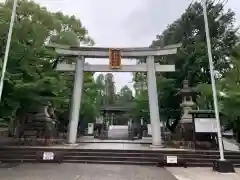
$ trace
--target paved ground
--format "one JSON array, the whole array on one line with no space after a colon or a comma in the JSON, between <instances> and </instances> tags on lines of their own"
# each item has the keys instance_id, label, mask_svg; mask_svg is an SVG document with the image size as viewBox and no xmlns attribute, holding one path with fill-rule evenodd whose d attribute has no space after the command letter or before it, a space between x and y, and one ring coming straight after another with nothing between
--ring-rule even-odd
<instances>
[{"instance_id":1,"label":"paved ground","mask_svg":"<svg viewBox=\"0 0 240 180\"><path fill-rule=\"evenodd\" d=\"M152 138L150 137L144 137L141 139L139 139L135 138L134 140L118 139L102 139L104 140L96 138L95 138L92 136L85 136L81 137L77 139L77 143L115 143L115 144L119 143L132 144L152 144Z\"/></svg>"},{"instance_id":2,"label":"paved ground","mask_svg":"<svg viewBox=\"0 0 240 180\"><path fill-rule=\"evenodd\" d=\"M108 131L108 138L111 139L118 139L127 140L128 138L128 128L127 124L126 126L113 125L110 125Z\"/></svg>"},{"instance_id":3,"label":"paved ground","mask_svg":"<svg viewBox=\"0 0 240 180\"><path fill-rule=\"evenodd\" d=\"M230 151L240 151L239 145L235 142L237 141L234 142L233 140L228 140L230 139L223 138L223 141L224 149Z\"/></svg>"},{"instance_id":4,"label":"paved ground","mask_svg":"<svg viewBox=\"0 0 240 180\"><path fill-rule=\"evenodd\" d=\"M235 168L236 173L229 173L223 174L212 171L212 168L178 168L170 167L166 169L173 174L178 180L240 180L240 170L239 168Z\"/></svg>"},{"instance_id":5,"label":"paved ground","mask_svg":"<svg viewBox=\"0 0 240 180\"><path fill-rule=\"evenodd\" d=\"M106 165L98 164L100 165L88 164L23 164L19 165L15 164L11 165L0 165L0 180L204 180L240 180L240 169L235 168L236 173L223 174L215 172L213 172L211 168L179 168L169 167L165 169L156 167L141 166L121 165Z\"/></svg>"},{"instance_id":6,"label":"paved ground","mask_svg":"<svg viewBox=\"0 0 240 180\"><path fill-rule=\"evenodd\" d=\"M10 168L0 168L0 180L178 180L166 170L161 168L156 167L140 166L118 165L104 165L98 164L100 165L86 164L24 164Z\"/></svg>"}]
</instances>

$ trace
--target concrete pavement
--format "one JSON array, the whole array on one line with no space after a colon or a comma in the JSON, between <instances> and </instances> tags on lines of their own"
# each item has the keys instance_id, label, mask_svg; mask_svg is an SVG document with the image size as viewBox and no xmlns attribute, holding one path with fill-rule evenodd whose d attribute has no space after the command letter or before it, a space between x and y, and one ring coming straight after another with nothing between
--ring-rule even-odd
<instances>
[{"instance_id":1,"label":"concrete pavement","mask_svg":"<svg viewBox=\"0 0 240 180\"><path fill-rule=\"evenodd\" d=\"M195 168L184 168L172 167L168 167L167 170L172 174L179 180L240 180L240 170L239 168L235 168L236 173L220 173L212 171L212 168L203 168L199 167Z\"/></svg>"},{"instance_id":2,"label":"concrete pavement","mask_svg":"<svg viewBox=\"0 0 240 180\"><path fill-rule=\"evenodd\" d=\"M8 168L0 168L0 180L178 180L174 176L170 174L167 170L163 168L143 166L119 165L108 165L96 164L98 165L90 164L24 164Z\"/></svg>"},{"instance_id":3,"label":"concrete pavement","mask_svg":"<svg viewBox=\"0 0 240 180\"><path fill-rule=\"evenodd\" d=\"M0 180L204 180L240 180L240 169L235 167L236 173L220 174L222 173L213 172L211 168L187 168L171 167L163 168L147 166L116 165L90 164L19 164L21 165L13 164L14 165L9 164L0 166Z\"/></svg>"}]
</instances>

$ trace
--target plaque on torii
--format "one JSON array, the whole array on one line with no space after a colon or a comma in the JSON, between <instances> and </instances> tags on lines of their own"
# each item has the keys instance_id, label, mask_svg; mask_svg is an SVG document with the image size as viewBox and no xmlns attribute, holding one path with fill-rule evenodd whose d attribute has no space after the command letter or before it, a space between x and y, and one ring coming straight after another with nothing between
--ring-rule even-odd
<instances>
[{"instance_id":1,"label":"plaque on torii","mask_svg":"<svg viewBox=\"0 0 240 180\"><path fill-rule=\"evenodd\" d=\"M121 50L119 49L109 49L109 65L111 69L120 69L121 67Z\"/></svg>"}]
</instances>

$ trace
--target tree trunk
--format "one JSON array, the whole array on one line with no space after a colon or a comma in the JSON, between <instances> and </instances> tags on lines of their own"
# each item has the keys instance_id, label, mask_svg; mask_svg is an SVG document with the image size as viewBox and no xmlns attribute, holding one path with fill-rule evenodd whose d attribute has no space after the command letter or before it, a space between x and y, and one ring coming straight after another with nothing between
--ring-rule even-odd
<instances>
[{"instance_id":1,"label":"tree trunk","mask_svg":"<svg viewBox=\"0 0 240 180\"><path fill-rule=\"evenodd\" d=\"M16 117L14 125L15 133L14 131L14 136L18 138L21 138L23 135L26 123L27 118L28 116L28 112L21 109L18 109L16 113Z\"/></svg>"},{"instance_id":2,"label":"tree trunk","mask_svg":"<svg viewBox=\"0 0 240 180\"><path fill-rule=\"evenodd\" d=\"M240 118L239 115L236 119L235 128L235 136L238 143L240 143Z\"/></svg>"}]
</instances>

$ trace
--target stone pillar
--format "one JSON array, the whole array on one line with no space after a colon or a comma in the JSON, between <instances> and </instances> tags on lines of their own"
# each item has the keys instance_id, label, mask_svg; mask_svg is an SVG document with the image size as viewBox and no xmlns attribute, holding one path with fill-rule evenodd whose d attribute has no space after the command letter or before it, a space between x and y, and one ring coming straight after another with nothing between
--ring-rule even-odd
<instances>
[{"instance_id":1,"label":"stone pillar","mask_svg":"<svg viewBox=\"0 0 240 180\"><path fill-rule=\"evenodd\" d=\"M111 125L115 124L114 123L114 113L112 113L111 116Z\"/></svg>"},{"instance_id":2,"label":"stone pillar","mask_svg":"<svg viewBox=\"0 0 240 180\"><path fill-rule=\"evenodd\" d=\"M128 122L128 138L129 140L133 140L133 129L132 124L132 120L131 118Z\"/></svg>"},{"instance_id":3,"label":"stone pillar","mask_svg":"<svg viewBox=\"0 0 240 180\"><path fill-rule=\"evenodd\" d=\"M77 59L76 66L75 66L74 85L73 89L71 105L70 118L68 138L68 143L70 144L74 144L76 143L77 133L79 118L80 109L81 103L81 98L83 89L84 73L84 57Z\"/></svg>"},{"instance_id":4,"label":"stone pillar","mask_svg":"<svg viewBox=\"0 0 240 180\"><path fill-rule=\"evenodd\" d=\"M149 103L150 113L151 128L152 134L152 145L155 146L161 146L162 144L160 124L160 117L159 113L158 96L157 92L156 75L156 71L155 67L154 56L148 56L146 61L147 69L148 90Z\"/></svg>"}]
</instances>

